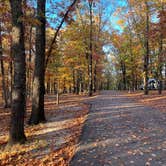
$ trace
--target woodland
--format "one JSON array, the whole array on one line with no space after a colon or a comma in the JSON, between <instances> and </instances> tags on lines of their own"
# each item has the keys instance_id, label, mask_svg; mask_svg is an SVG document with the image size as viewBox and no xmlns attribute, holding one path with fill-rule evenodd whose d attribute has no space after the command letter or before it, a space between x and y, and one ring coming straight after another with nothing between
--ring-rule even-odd
<instances>
[{"instance_id":1,"label":"woodland","mask_svg":"<svg viewBox=\"0 0 166 166\"><path fill-rule=\"evenodd\" d=\"M0 130L0 165L67 165L74 153L74 145L78 142L82 128L88 114L89 106L83 102L96 97L101 91L106 90L121 91L130 95L133 99L161 110L165 113L166 85L166 0L121 0L118 2L115 0L43 0L0 0L0 121L1 125ZM44 134L53 130L53 129L58 130L54 133L46 135ZM64 140L58 144L58 143L64 136ZM67 137L65 133L70 133ZM44 152L40 149L46 149Z\"/></svg>"}]
</instances>

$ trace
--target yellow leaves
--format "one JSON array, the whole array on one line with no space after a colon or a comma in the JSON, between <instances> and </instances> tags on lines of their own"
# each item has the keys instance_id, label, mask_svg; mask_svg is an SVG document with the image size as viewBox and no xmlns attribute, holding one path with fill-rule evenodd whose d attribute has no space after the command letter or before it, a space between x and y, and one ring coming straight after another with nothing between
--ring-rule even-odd
<instances>
[{"instance_id":1,"label":"yellow leaves","mask_svg":"<svg viewBox=\"0 0 166 166\"><path fill-rule=\"evenodd\" d=\"M10 7L9 6L9 2L4 0L1 0L0 3L1 4L0 7L0 17L4 14L9 12ZM3 1L3 2L2 3L2 1Z\"/></svg>"},{"instance_id":2,"label":"yellow leaves","mask_svg":"<svg viewBox=\"0 0 166 166\"><path fill-rule=\"evenodd\" d=\"M124 23L124 20L118 20L117 23L119 25L124 25L125 21Z\"/></svg>"},{"instance_id":3,"label":"yellow leaves","mask_svg":"<svg viewBox=\"0 0 166 166\"><path fill-rule=\"evenodd\" d=\"M51 28L48 27L46 30L46 36L52 36L52 38L55 32L55 30Z\"/></svg>"},{"instance_id":4,"label":"yellow leaves","mask_svg":"<svg viewBox=\"0 0 166 166\"><path fill-rule=\"evenodd\" d=\"M22 17L20 17L18 21L21 21L27 24L36 26L37 25L41 25L41 22L37 19L32 17L24 16Z\"/></svg>"},{"instance_id":5,"label":"yellow leaves","mask_svg":"<svg viewBox=\"0 0 166 166\"><path fill-rule=\"evenodd\" d=\"M121 19L117 21L117 24L122 28L124 28L125 24L125 21Z\"/></svg>"}]
</instances>

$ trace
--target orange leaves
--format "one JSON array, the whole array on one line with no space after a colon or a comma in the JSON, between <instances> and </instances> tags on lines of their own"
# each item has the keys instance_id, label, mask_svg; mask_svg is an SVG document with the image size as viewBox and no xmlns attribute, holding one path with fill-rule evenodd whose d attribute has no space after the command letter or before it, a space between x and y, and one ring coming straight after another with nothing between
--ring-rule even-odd
<instances>
[{"instance_id":1,"label":"orange leaves","mask_svg":"<svg viewBox=\"0 0 166 166\"><path fill-rule=\"evenodd\" d=\"M24 24L29 25L38 26L36 25L41 25L41 22L37 19L31 16L24 16L20 18L21 19L19 20L24 22Z\"/></svg>"},{"instance_id":2,"label":"orange leaves","mask_svg":"<svg viewBox=\"0 0 166 166\"><path fill-rule=\"evenodd\" d=\"M166 112L165 110L166 104L165 100L166 98L166 92L164 91L162 95L158 95L157 92L158 91L152 91L150 95L146 96L143 95L143 93L137 92L129 94L127 95L130 97L144 104L155 108L160 111Z\"/></svg>"},{"instance_id":3,"label":"orange leaves","mask_svg":"<svg viewBox=\"0 0 166 166\"><path fill-rule=\"evenodd\" d=\"M50 97L46 96L45 108L46 108L48 118L48 122L44 124L40 124L37 126L26 126L26 134L29 141L24 145L16 145L11 149L7 149L4 151L1 147L0 152L0 166L11 165L26 166L33 165L37 165L41 166L46 165L64 166L68 165L69 162L74 153L75 149L75 144L77 144L81 131L82 126L85 120L88 110L87 106L78 103L85 98L82 96L70 96L66 95L61 97L61 103L59 107L57 107L55 98L57 97L52 95L50 99ZM0 142L6 139L5 137L0 137ZM5 123L1 123L1 128L7 125ZM7 136L7 128L4 134L3 132L3 136ZM27 112L28 118L29 116L29 112ZM8 113L4 115L9 116Z\"/></svg>"},{"instance_id":4,"label":"orange leaves","mask_svg":"<svg viewBox=\"0 0 166 166\"><path fill-rule=\"evenodd\" d=\"M117 21L117 24L122 28L124 28L125 22L125 21L121 19Z\"/></svg>"}]
</instances>

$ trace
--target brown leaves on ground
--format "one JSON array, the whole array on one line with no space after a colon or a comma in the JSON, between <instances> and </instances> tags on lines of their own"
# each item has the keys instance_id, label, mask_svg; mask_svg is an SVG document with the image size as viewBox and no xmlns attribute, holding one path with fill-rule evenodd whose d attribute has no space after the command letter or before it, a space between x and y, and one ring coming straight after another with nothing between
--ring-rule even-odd
<instances>
[{"instance_id":1,"label":"brown leaves on ground","mask_svg":"<svg viewBox=\"0 0 166 166\"><path fill-rule=\"evenodd\" d=\"M163 112L166 113L166 91L163 91L161 95L158 94L158 91L151 91L150 90L149 95L144 95L143 91L138 91L140 92L132 92L128 94L128 97L130 97L137 101L142 103L148 106L150 106L157 109L158 110Z\"/></svg>"},{"instance_id":2,"label":"brown leaves on ground","mask_svg":"<svg viewBox=\"0 0 166 166\"><path fill-rule=\"evenodd\" d=\"M49 166L67 166L75 151L75 146L78 142L82 127L87 115L88 111L88 106L81 103L85 98L84 96L70 95L63 95L61 98L61 102L59 106L56 105L56 99L55 95L46 96L45 108L47 119L47 123L41 124L34 126L29 126L25 123L25 131L28 141L23 145L16 145L9 149L6 146L8 138L8 127L10 116L10 110L0 108L0 124L1 122L0 131L1 131L0 136L0 164L1 166L5 165L30 166L36 165L41 166L45 165ZM30 115L31 102L28 102L26 117L26 122Z\"/></svg>"}]
</instances>

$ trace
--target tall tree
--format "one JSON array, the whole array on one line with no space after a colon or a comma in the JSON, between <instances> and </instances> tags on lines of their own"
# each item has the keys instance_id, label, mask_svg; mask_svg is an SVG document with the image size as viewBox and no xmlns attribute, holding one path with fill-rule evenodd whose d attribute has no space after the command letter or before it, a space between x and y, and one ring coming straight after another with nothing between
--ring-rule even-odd
<instances>
[{"instance_id":1,"label":"tall tree","mask_svg":"<svg viewBox=\"0 0 166 166\"><path fill-rule=\"evenodd\" d=\"M92 51L93 48L92 43L93 36L92 35L93 28L92 30L93 26L92 14L92 10L93 0L89 0L88 3L89 1L89 12L90 28L89 41L90 41L89 45L89 49L88 62L88 71L89 69L88 74L89 79L88 88L88 95L91 96L92 96L93 90L93 79L92 72L93 70L92 63L93 65L92 58L93 49Z\"/></svg>"},{"instance_id":2,"label":"tall tree","mask_svg":"<svg viewBox=\"0 0 166 166\"><path fill-rule=\"evenodd\" d=\"M164 35L162 31L164 28L163 23L165 19L163 18L165 17L160 17L159 26L160 24L159 29L159 47L158 62L158 78L159 82L158 93L161 94L162 92L163 85L162 80L163 80L162 76L163 64L163 43ZM161 0L161 9L160 13L163 13L164 11L164 4Z\"/></svg>"},{"instance_id":3,"label":"tall tree","mask_svg":"<svg viewBox=\"0 0 166 166\"><path fill-rule=\"evenodd\" d=\"M146 54L144 56L144 65L145 79L145 83L144 94L147 95L148 93L148 85L149 69L149 8L148 3L149 2L145 1L145 5L146 9L145 8L146 12L146 29L145 40L145 44Z\"/></svg>"},{"instance_id":4,"label":"tall tree","mask_svg":"<svg viewBox=\"0 0 166 166\"><path fill-rule=\"evenodd\" d=\"M29 122L29 124L37 124L46 120L45 118L44 107L44 100L45 88L44 84L45 66L45 28L46 24L45 11L45 6L46 0L37 0L37 18L40 22L36 27L36 53L35 62L34 77L33 84L32 109L31 116Z\"/></svg>"},{"instance_id":5,"label":"tall tree","mask_svg":"<svg viewBox=\"0 0 166 166\"><path fill-rule=\"evenodd\" d=\"M4 69L5 71L4 66L3 56L2 45L2 35L1 31L2 33L1 26L1 22L0 25L0 61L1 69L2 83L3 96L4 100L4 107L7 108L8 106L8 102L6 88L5 76L5 72Z\"/></svg>"},{"instance_id":6,"label":"tall tree","mask_svg":"<svg viewBox=\"0 0 166 166\"><path fill-rule=\"evenodd\" d=\"M22 9L22 0L10 0L11 9L12 17L12 53L14 60L14 78L12 96L12 101L11 120L10 125L9 140L9 144L12 145L16 143L24 143L26 139L24 132L24 117L26 101L25 99L26 93L26 68L25 57L24 36L24 31L23 24L21 18L23 16Z\"/></svg>"},{"instance_id":7,"label":"tall tree","mask_svg":"<svg viewBox=\"0 0 166 166\"><path fill-rule=\"evenodd\" d=\"M11 20L10 5L8 1L1 1L0 12L0 58L1 64L2 88L2 94L4 101L4 108L11 107L11 85L13 85L9 83L12 83L9 81L13 79L10 79L11 75L9 73L6 77L6 73L9 72L10 64L12 64L11 57L11 36L10 31L11 33Z\"/></svg>"}]
</instances>

